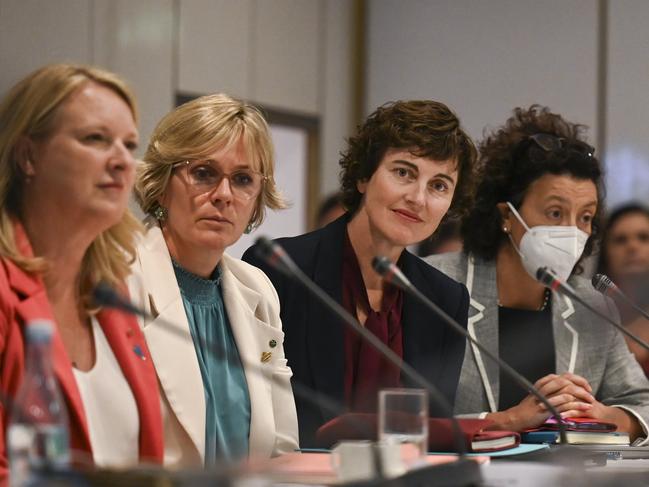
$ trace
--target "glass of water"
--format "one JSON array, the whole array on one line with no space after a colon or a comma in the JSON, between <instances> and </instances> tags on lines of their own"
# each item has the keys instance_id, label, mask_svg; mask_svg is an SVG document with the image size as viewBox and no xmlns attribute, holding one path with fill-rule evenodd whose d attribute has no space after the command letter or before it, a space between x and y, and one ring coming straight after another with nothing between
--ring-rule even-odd
<instances>
[{"instance_id":1,"label":"glass of water","mask_svg":"<svg viewBox=\"0 0 649 487\"><path fill-rule=\"evenodd\" d=\"M411 389L402 388L398 389L384 389L379 392L379 439L387 443L401 444L401 457L404 464L411 467L424 461L427 452L428 436L428 397L426 391L419 389Z\"/></svg>"}]
</instances>

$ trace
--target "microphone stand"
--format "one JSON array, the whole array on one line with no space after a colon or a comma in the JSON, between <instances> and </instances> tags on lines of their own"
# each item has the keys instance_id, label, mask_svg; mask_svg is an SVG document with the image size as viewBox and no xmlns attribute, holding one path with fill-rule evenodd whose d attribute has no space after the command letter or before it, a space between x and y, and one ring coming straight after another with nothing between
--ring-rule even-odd
<instances>
[{"instance_id":1,"label":"microphone stand","mask_svg":"<svg viewBox=\"0 0 649 487\"><path fill-rule=\"evenodd\" d=\"M261 236L256 243L258 256L271 266L297 282L305 288L317 299L329 309L368 344L394 366L398 368L410 381L425 389L431 398L445 411L451 422L459 457L458 461L454 463L463 468L470 474L472 478L463 478L462 482L477 482L481 480L480 472L476 463L466 459L466 448L461 428L453 415L451 406L446 399L435 386L418 373L414 368L404 361L372 333L362 326L358 322L350 313L312 281L293 261L279 244Z\"/></svg>"},{"instance_id":2,"label":"microphone stand","mask_svg":"<svg viewBox=\"0 0 649 487\"><path fill-rule=\"evenodd\" d=\"M649 321L649 313L643 309L637 304L630 299L627 295L620 291L616 289L615 294L625 303L632 307L636 311L643 317Z\"/></svg>"},{"instance_id":3,"label":"microphone stand","mask_svg":"<svg viewBox=\"0 0 649 487\"><path fill-rule=\"evenodd\" d=\"M118 294L111 286L101 281L93 290L93 300L99 305L110 308L118 309L124 312L147 319L151 320L155 319L157 323L163 326L167 332L172 333L182 338L187 336L171 322L160 317L155 317L143 309L135 305L127 299ZM321 394L309 387L297 382L291 382L292 392L301 398L312 404L323 408L336 416L341 414L343 410L342 406L336 401L328 397ZM218 357L223 359L233 365L239 365L239 361L232 362L232 357L225 353L222 345L211 341L207 343L208 347L219 352ZM245 368L252 371L257 374L264 374L265 367L255 363L245 364Z\"/></svg>"},{"instance_id":4,"label":"microphone stand","mask_svg":"<svg viewBox=\"0 0 649 487\"><path fill-rule=\"evenodd\" d=\"M187 336L171 322L160 317L155 317L143 309L135 305L129 300L118 293L109 285L102 282L93 289L93 298L96 303L102 306L117 309L127 313L145 318L150 320L155 319L156 323L164 327L166 331L182 338ZM315 390L296 381L291 381L290 386L293 394L311 404L328 411L334 416L339 416L344 413L343 407L335 400ZM449 475L453 478L464 479L467 475L457 469L453 464L436 466L437 469L444 468L447 479ZM219 358L223 358L227 362L239 365L238 361L232 362L233 358L224 352L222 347L219 343L207 342L209 347L219 352ZM378 475L378 481L390 481L382 477L383 473L382 458L378 451L374 450L373 455ZM264 367L255 363L249 363L245 365L246 371L264 375ZM362 433L365 428L361 425L350 424L352 429L358 427L358 431ZM362 482L369 487L377 479ZM231 470L231 466L225 465L226 470ZM469 461L475 469L475 462ZM236 474L237 470L232 470Z\"/></svg>"},{"instance_id":5,"label":"microphone stand","mask_svg":"<svg viewBox=\"0 0 649 487\"><path fill-rule=\"evenodd\" d=\"M619 288L608 276L601 274L596 274L592 279L591 283L596 290L603 294L608 294L609 289L613 295L616 296L636 311L642 315L645 319L649 320L649 313L632 300L623 292Z\"/></svg>"},{"instance_id":6,"label":"microphone stand","mask_svg":"<svg viewBox=\"0 0 649 487\"><path fill-rule=\"evenodd\" d=\"M392 283L414 297L438 316L454 331L463 336L491 360L521 387L533 395L556 417L561 441L564 445L568 445L565 426L559 413L556 409L548 400L533 384L504 361L490 351L475 339L461 326L434 302L429 299L410 282L395 264L385 257L376 257L372 260L372 265L375 271L388 282Z\"/></svg>"},{"instance_id":7,"label":"microphone stand","mask_svg":"<svg viewBox=\"0 0 649 487\"><path fill-rule=\"evenodd\" d=\"M557 410L548 400L533 384L504 361L492 353L476 340L452 318L433 302L424 295L412 284L395 264L385 257L375 257L372 262L373 269L387 281L399 287L413 296L439 316L451 329L463 336L494 362L523 388L536 397L557 419L561 444L553 447L553 451L549 454L549 459L556 460L560 463L569 464L575 460L582 462L591 461L598 465L606 464L606 456L600 452L585 451L568 443L565 424ZM537 458L541 459L548 456L542 454Z\"/></svg>"},{"instance_id":8,"label":"microphone stand","mask_svg":"<svg viewBox=\"0 0 649 487\"><path fill-rule=\"evenodd\" d=\"M557 291L575 300L590 312L613 326L626 336L638 344L645 349L649 351L649 344L630 332L624 327L609 317L592 306L582 299L572 287L566 283L561 281L546 267L542 267L537 270L537 279L547 287L554 291Z\"/></svg>"}]
</instances>

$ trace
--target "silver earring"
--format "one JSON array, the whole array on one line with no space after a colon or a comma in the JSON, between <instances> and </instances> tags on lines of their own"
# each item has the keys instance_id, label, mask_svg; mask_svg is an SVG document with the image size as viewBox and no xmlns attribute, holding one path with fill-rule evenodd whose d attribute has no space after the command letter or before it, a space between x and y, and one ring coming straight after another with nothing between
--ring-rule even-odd
<instances>
[{"instance_id":1,"label":"silver earring","mask_svg":"<svg viewBox=\"0 0 649 487\"><path fill-rule=\"evenodd\" d=\"M250 234L253 230L253 228L254 228L252 223L248 223L248 224L244 230L245 235L246 234Z\"/></svg>"},{"instance_id":2,"label":"silver earring","mask_svg":"<svg viewBox=\"0 0 649 487\"><path fill-rule=\"evenodd\" d=\"M158 205L153 211L153 216L160 222L162 222L166 220L168 216L168 209L160 205Z\"/></svg>"},{"instance_id":3,"label":"silver earring","mask_svg":"<svg viewBox=\"0 0 649 487\"><path fill-rule=\"evenodd\" d=\"M503 226L503 231L506 235L507 234L509 233L509 229L505 226Z\"/></svg>"}]
</instances>

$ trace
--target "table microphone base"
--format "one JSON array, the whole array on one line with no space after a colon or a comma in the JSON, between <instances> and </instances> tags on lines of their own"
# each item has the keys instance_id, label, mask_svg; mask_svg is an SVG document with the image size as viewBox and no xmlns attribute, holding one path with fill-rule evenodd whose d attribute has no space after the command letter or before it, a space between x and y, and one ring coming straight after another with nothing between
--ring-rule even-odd
<instances>
[{"instance_id":1,"label":"table microphone base","mask_svg":"<svg viewBox=\"0 0 649 487\"><path fill-rule=\"evenodd\" d=\"M464 486L474 486L481 485L482 481L482 476L479 463L470 459L466 458L452 462L428 466L412 470L401 476L389 479L376 479L358 482L350 482L344 483L345 487L441 487Z\"/></svg>"}]
</instances>

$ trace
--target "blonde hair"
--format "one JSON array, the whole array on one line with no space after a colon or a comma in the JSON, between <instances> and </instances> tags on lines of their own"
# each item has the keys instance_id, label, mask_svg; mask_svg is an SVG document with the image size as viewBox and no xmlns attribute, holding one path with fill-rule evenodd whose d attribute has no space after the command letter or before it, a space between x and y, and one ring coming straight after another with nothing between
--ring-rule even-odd
<instances>
[{"instance_id":1,"label":"blonde hair","mask_svg":"<svg viewBox=\"0 0 649 487\"><path fill-rule=\"evenodd\" d=\"M136 199L145 213L152 214L159 205L158 201L164 193L170 178L173 164L181 161L205 158L219 148L228 149L242 140L247 156L258 165L253 168L262 173L266 179L249 223L254 227L259 226L264 219L266 206L272 209L286 208L286 204L276 187L274 179L274 154L272 142L267 124L259 110L252 106L223 94L212 94L195 99L182 105L166 115L155 128L142 162L138 167L135 188Z\"/></svg>"},{"instance_id":2,"label":"blonde hair","mask_svg":"<svg viewBox=\"0 0 649 487\"><path fill-rule=\"evenodd\" d=\"M10 259L26 272L41 273L47 269L47 262L41 257L26 257L18 250L14 232L14 220L20 220L20 209L23 193L23 179L18 160L17 146L23 138L40 139L47 137L53 130L61 106L69 96L91 81L111 90L123 99L130 109L137 123L137 114L135 98L125 82L114 74L95 67L71 64L51 64L34 71L11 88L0 104L0 255ZM120 222L98 236L92 243L84 255L79 279L80 295L85 307L91 307L91 291L100 280L118 286L129 273L129 264L135 256L134 231L140 229L140 223L127 209Z\"/></svg>"}]
</instances>

